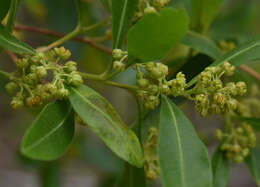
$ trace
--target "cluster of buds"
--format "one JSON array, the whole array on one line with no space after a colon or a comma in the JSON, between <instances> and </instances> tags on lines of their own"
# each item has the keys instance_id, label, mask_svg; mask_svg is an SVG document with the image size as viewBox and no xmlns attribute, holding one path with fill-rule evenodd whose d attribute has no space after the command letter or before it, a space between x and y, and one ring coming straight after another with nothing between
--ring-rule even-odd
<instances>
[{"instance_id":1,"label":"cluster of buds","mask_svg":"<svg viewBox=\"0 0 260 187\"><path fill-rule=\"evenodd\" d=\"M158 129L153 127L149 129L148 133L148 137L145 143L144 144L144 152L145 160L144 169L146 174L146 178L150 180L155 180L160 174L160 170L158 162L157 154L158 138Z\"/></svg>"},{"instance_id":2,"label":"cluster of buds","mask_svg":"<svg viewBox=\"0 0 260 187\"><path fill-rule=\"evenodd\" d=\"M71 55L70 51L65 49L64 47L59 47L61 48L56 48L45 53L37 53L32 56L25 56L17 61L17 71L12 73L12 75L10 78L10 82L6 84L6 89L8 93L15 95L11 102L11 106L16 109L21 107L25 105L29 107L38 106L43 104L51 100L56 99L63 99L67 97L69 92L65 87L65 85L71 85L76 86L84 81L77 70L77 63L73 61L68 61L63 64L59 64L60 59L64 61L68 59Z\"/></svg>"},{"instance_id":3,"label":"cluster of buds","mask_svg":"<svg viewBox=\"0 0 260 187\"><path fill-rule=\"evenodd\" d=\"M209 114L215 114L213 113L220 114L227 113L230 111L236 111L238 108L238 102L235 98L236 96L240 96L244 95L247 91L247 85L243 82L236 82L238 83L231 82L224 84L222 80L221 81L222 76L230 76L235 72L235 67L226 62L220 67L209 67L204 70L199 76L198 81L192 91L196 95L195 99L196 109L201 115L205 117Z\"/></svg>"},{"instance_id":4,"label":"cluster of buds","mask_svg":"<svg viewBox=\"0 0 260 187\"><path fill-rule=\"evenodd\" d=\"M134 21L138 21L140 19L145 15L147 14L156 13L160 10L167 6L169 4L170 0L152 0L150 5L149 0L139 0L139 5L138 3L137 11L135 13L134 17Z\"/></svg>"},{"instance_id":5,"label":"cluster of buds","mask_svg":"<svg viewBox=\"0 0 260 187\"><path fill-rule=\"evenodd\" d=\"M128 56L126 51L122 51L121 49L114 49L112 52L112 56L114 60L115 58L115 61L113 63L113 69L117 70L117 71L121 72L125 71L126 66L125 63L124 63Z\"/></svg>"},{"instance_id":6,"label":"cluster of buds","mask_svg":"<svg viewBox=\"0 0 260 187\"><path fill-rule=\"evenodd\" d=\"M171 91L165 76L169 75L168 74L168 67L165 65L161 63L147 62L149 63L141 64L136 64L135 67L137 69L137 73L136 77L137 79L137 85L140 89L138 93L139 98L143 100L145 108L148 109L153 109L160 104L160 97L159 99L160 94L162 94L169 95ZM143 68L146 71L142 71Z\"/></svg>"},{"instance_id":7,"label":"cluster of buds","mask_svg":"<svg viewBox=\"0 0 260 187\"><path fill-rule=\"evenodd\" d=\"M223 132L219 129L216 130L216 135L215 135L217 140L223 142L221 146L221 150L225 152L227 157L237 163L241 163L248 155L250 151L250 149L256 146L256 136L253 129L252 128L249 124L243 123L242 125L236 128L230 128L227 132Z\"/></svg>"}]
</instances>

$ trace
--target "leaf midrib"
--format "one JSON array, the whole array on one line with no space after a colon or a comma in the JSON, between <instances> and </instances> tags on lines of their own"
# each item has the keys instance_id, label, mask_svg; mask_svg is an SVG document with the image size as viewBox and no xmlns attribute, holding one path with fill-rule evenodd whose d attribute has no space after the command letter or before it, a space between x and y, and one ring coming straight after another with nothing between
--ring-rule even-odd
<instances>
[{"instance_id":1,"label":"leaf midrib","mask_svg":"<svg viewBox=\"0 0 260 187\"><path fill-rule=\"evenodd\" d=\"M128 2L128 0L123 1L125 2L123 6L123 8L120 21L119 24L119 29L117 35L116 43L115 44L115 48L118 48L119 42L121 36L122 28L123 30L124 21L126 13L126 9Z\"/></svg>"},{"instance_id":2,"label":"leaf midrib","mask_svg":"<svg viewBox=\"0 0 260 187\"><path fill-rule=\"evenodd\" d=\"M0 35L0 38L4 41L10 45L12 45L18 48L21 48L25 51L32 53L33 51L30 50L22 45L18 45L15 43L7 39L2 35ZM11 35L10 35L11 37L13 36Z\"/></svg>"},{"instance_id":3,"label":"leaf midrib","mask_svg":"<svg viewBox=\"0 0 260 187\"><path fill-rule=\"evenodd\" d=\"M79 91L74 88L71 89L75 92L85 101L91 106L106 117L114 126L114 127L116 126L116 122L113 121L110 117L111 116L109 116L105 113L99 108L97 107L93 104L87 99L83 96L85 95L82 95ZM135 154L135 157L137 160L138 156L136 154L136 153L132 147L132 145L131 147L128 143L128 141L126 141L127 145L130 150L132 150L131 152ZM121 137L124 137L122 133L121 134L119 130L119 132Z\"/></svg>"},{"instance_id":4,"label":"leaf midrib","mask_svg":"<svg viewBox=\"0 0 260 187\"><path fill-rule=\"evenodd\" d=\"M179 133L179 129L177 125L177 121L175 115L175 114L170 104L167 99L165 99L167 106L169 109L171 115L173 119L173 123L176 131L177 142L180 162L181 178L181 179L183 186L186 186L185 180L185 176L184 172L185 174L184 163L183 156L183 152L182 150L183 150L181 142L181 138Z\"/></svg>"},{"instance_id":5,"label":"leaf midrib","mask_svg":"<svg viewBox=\"0 0 260 187\"><path fill-rule=\"evenodd\" d=\"M25 146L23 150L26 152L31 150L37 146L42 142L44 141L50 136L58 130L64 123L68 118L71 112L72 108L71 105L68 111L61 122L60 121L59 125L54 128L48 133L33 144L32 145L27 147L27 149Z\"/></svg>"}]
</instances>

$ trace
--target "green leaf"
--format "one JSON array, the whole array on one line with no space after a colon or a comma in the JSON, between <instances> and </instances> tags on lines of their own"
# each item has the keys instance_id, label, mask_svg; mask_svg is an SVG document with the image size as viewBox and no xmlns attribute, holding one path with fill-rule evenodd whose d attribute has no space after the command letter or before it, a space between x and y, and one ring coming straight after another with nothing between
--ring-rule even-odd
<instances>
[{"instance_id":1,"label":"green leaf","mask_svg":"<svg viewBox=\"0 0 260 187\"><path fill-rule=\"evenodd\" d=\"M260 186L260 152L259 148L255 148L251 150L249 155L246 159L246 164L250 171L257 185Z\"/></svg>"},{"instance_id":2,"label":"green leaf","mask_svg":"<svg viewBox=\"0 0 260 187\"><path fill-rule=\"evenodd\" d=\"M11 0L2 0L0 4L0 22L3 20L8 12L11 2Z\"/></svg>"},{"instance_id":3,"label":"green leaf","mask_svg":"<svg viewBox=\"0 0 260 187\"><path fill-rule=\"evenodd\" d=\"M112 0L112 24L113 44L113 48L121 48L124 38L130 26L136 9L137 9L138 1L139 0Z\"/></svg>"},{"instance_id":4,"label":"green leaf","mask_svg":"<svg viewBox=\"0 0 260 187\"><path fill-rule=\"evenodd\" d=\"M164 187L208 187L212 187L212 173L210 163L208 156L207 149L199 138L194 129L190 121L186 117L180 109L165 96L162 96L162 103L160 115L159 130L158 155L161 172L162 182Z\"/></svg>"},{"instance_id":5,"label":"green leaf","mask_svg":"<svg viewBox=\"0 0 260 187\"><path fill-rule=\"evenodd\" d=\"M62 101L57 101L46 105L32 125L27 131L22 141L21 151L24 155L30 158L40 160L53 160L58 158L64 154L72 140L74 133L74 113L69 103Z\"/></svg>"},{"instance_id":6,"label":"green leaf","mask_svg":"<svg viewBox=\"0 0 260 187\"><path fill-rule=\"evenodd\" d=\"M144 62L155 60L159 60L163 58L167 53L175 44L181 40L188 30L188 17L184 10L178 10L171 8L165 8L159 13L154 13L146 15L135 25L130 29L128 36L128 53L130 57L135 58Z\"/></svg>"},{"instance_id":7,"label":"green leaf","mask_svg":"<svg viewBox=\"0 0 260 187\"><path fill-rule=\"evenodd\" d=\"M221 57L222 53L218 46L212 41L206 37L200 34L195 32L189 31L184 37L182 40L182 43L200 52L201 53L205 54L213 58L213 59L217 59L217 58Z\"/></svg>"},{"instance_id":8,"label":"green leaf","mask_svg":"<svg viewBox=\"0 0 260 187\"><path fill-rule=\"evenodd\" d=\"M221 57L217 59L214 63L211 64L211 66L218 66L222 65L225 61L227 61L232 64L236 66L240 65L241 64L248 64L252 61L255 60L260 59L260 38L259 38L255 40L254 40L235 48ZM188 84L190 86L197 82L197 76L191 80Z\"/></svg>"},{"instance_id":9,"label":"green leaf","mask_svg":"<svg viewBox=\"0 0 260 187\"><path fill-rule=\"evenodd\" d=\"M88 20L89 16L89 10L88 12L89 7L88 3L86 1L82 0L75 0L76 5L78 14L78 24L81 26L85 26L88 24L89 18Z\"/></svg>"},{"instance_id":10,"label":"green leaf","mask_svg":"<svg viewBox=\"0 0 260 187\"><path fill-rule=\"evenodd\" d=\"M227 186L229 179L229 172L230 172L228 159L227 159L222 151L218 148L214 154L213 157L212 161L213 179L213 187L227 187Z\"/></svg>"},{"instance_id":11,"label":"green leaf","mask_svg":"<svg viewBox=\"0 0 260 187\"><path fill-rule=\"evenodd\" d=\"M237 120L238 119L241 121L249 123L255 130L260 131L260 118L248 117L243 117L237 116Z\"/></svg>"},{"instance_id":12,"label":"green leaf","mask_svg":"<svg viewBox=\"0 0 260 187\"><path fill-rule=\"evenodd\" d=\"M70 87L70 93L69 98L72 105L74 109L82 119L91 129L95 134L99 136L110 149L117 155L121 158L130 163L138 167L143 167L143 155L142 151L141 146L134 132L129 129L123 122L120 117L110 103L104 98L96 92L90 88L84 85L80 85L78 88Z\"/></svg>"},{"instance_id":13,"label":"green leaf","mask_svg":"<svg viewBox=\"0 0 260 187\"><path fill-rule=\"evenodd\" d=\"M9 13L8 19L6 27L6 28L10 33L13 29L13 27L15 23L17 11L19 3L19 0L11 0L10 8Z\"/></svg>"},{"instance_id":14,"label":"green leaf","mask_svg":"<svg viewBox=\"0 0 260 187\"><path fill-rule=\"evenodd\" d=\"M213 21L217 14L221 5L222 1L223 0L191 0L192 9L191 18L191 24L192 28L199 32L201 32L203 33L207 31L212 21Z\"/></svg>"},{"instance_id":15,"label":"green leaf","mask_svg":"<svg viewBox=\"0 0 260 187\"><path fill-rule=\"evenodd\" d=\"M14 52L17 53L21 53L34 54L34 49L32 48L28 45L22 42L9 33L0 23L0 46L4 48Z\"/></svg>"}]
</instances>

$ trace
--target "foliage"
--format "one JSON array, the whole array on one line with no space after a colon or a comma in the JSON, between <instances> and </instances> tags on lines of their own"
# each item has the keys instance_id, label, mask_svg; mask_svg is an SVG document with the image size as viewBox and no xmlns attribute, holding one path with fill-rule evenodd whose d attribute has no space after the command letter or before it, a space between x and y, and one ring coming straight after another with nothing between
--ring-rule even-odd
<instances>
[{"instance_id":1,"label":"foliage","mask_svg":"<svg viewBox=\"0 0 260 187\"><path fill-rule=\"evenodd\" d=\"M74 0L78 18L77 24L72 32L65 34L35 28L19 27L31 31L58 37L58 39L45 46L32 47L12 33L20 26L16 24L16 16L20 0L8 0L0 2L0 47L12 57L16 65L12 72L0 71L0 90L4 87L9 94L13 95L10 105L15 109L25 107L31 110L42 109L26 132L21 144L21 153L31 159L45 161L55 160L61 157L73 144L75 125L81 125L90 129L124 163L123 172L114 174L105 184L114 183L110 186L148 186L160 176L162 187L227 187L229 180L230 162L240 163L245 161L256 183L260 185L257 139L257 133L260 129L260 113L259 90L256 85L252 86L251 93L247 94L247 81L241 75L239 81L231 79L241 64L247 65L260 59L260 38L256 37L236 47L235 40L213 40L208 32L222 5L222 0L204 1L190 0L191 9L177 8L180 3L186 7L187 2L178 1L171 6L170 0L102 0L94 7L90 1ZM205 145L202 141L192 123L180 108L180 97L182 102L193 101L197 112L203 117L213 115L222 115L225 119L225 127L216 128L215 137L220 142L211 162ZM125 124L115 109L106 98L93 89L90 82L85 80L89 80L126 90L137 100L137 121L131 126ZM106 54L107 66L101 74L90 74L78 67L78 62L69 59L75 50L66 48L61 45L73 40L85 43ZM50 164L44 167L40 164L42 182L50 183L57 167ZM129 75L127 85L113 80L118 75L126 75L130 69L135 78L136 83L131 85ZM107 10L106 14L98 16L90 21L89 16L91 8L96 7L94 12L99 12L100 5ZM259 74L251 69L247 73L259 79ZM196 60L206 56L207 62ZM98 19L93 25L89 23ZM98 61L91 58L87 61Z\"/></svg>"}]
</instances>

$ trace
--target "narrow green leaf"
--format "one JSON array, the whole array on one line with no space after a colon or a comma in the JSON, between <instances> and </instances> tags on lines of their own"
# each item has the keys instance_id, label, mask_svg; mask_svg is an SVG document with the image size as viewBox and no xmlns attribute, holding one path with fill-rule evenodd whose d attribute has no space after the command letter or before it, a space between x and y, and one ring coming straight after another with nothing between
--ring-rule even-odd
<instances>
[{"instance_id":1,"label":"narrow green leaf","mask_svg":"<svg viewBox=\"0 0 260 187\"><path fill-rule=\"evenodd\" d=\"M144 62L155 60L159 60L163 58L167 53L175 44L181 40L188 30L188 17L184 10L178 10L171 8L165 8L159 13L154 13L146 15L135 25L130 29L128 36L128 53L130 57L135 58Z\"/></svg>"},{"instance_id":2,"label":"narrow green leaf","mask_svg":"<svg viewBox=\"0 0 260 187\"><path fill-rule=\"evenodd\" d=\"M0 22L3 20L8 12L11 2L11 0L1 0L0 7Z\"/></svg>"},{"instance_id":3,"label":"narrow green leaf","mask_svg":"<svg viewBox=\"0 0 260 187\"><path fill-rule=\"evenodd\" d=\"M162 96L162 103L160 115L159 130L159 135L158 152L159 162L161 170L162 182L164 187L212 187L212 174L211 165L208 156L207 149L199 138L194 129L191 123L177 106L169 99L165 96Z\"/></svg>"},{"instance_id":4,"label":"narrow green leaf","mask_svg":"<svg viewBox=\"0 0 260 187\"><path fill-rule=\"evenodd\" d=\"M189 31L184 37L182 40L182 43L196 50L201 53L205 54L213 58L213 59L217 59L217 58L221 57L222 53L218 46L212 41L206 37L200 34L195 32Z\"/></svg>"},{"instance_id":5,"label":"narrow green leaf","mask_svg":"<svg viewBox=\"0 0 260 187\"><path fill-rule=\"evenodd\" d=\"M243 117L237 116L237 120L238 119L241 121L249 123L255 130L260 131L260 118L248 117Z\"/></svg>"},{"instance_id":6,"label":"narrow green leaf","mask_svg":"<svg viewBox=\"0 0 260 187\"><path fill-rule=\"evenodd\" d=\"M227 186L229 179L229 172L230 172L229 168L229 164L228 160L220 149L218 148L214 154L213 157L212 161L213 179L213 187L227 187Z\"/></svg>"},{"instance_id":7,"label":"narrow green leaf","mask_svg":"<svg viewBox=\"0 0 260 187\"><path fill-rule=\"evenodd\" d=\"M0 24L0 46L4 48L14 52L17 53L22 53L33 54L35 50L28 45L22 42L9 33L3 26L3 25Z\"/></svg>"},{"instance_id":8,"label":"narrow green leaf","mask_svg":"<svg viewBox=\"0 0 260 187\"><path fill-rule=\"evenodd\" d=\"M26 156L33 159L42 160L52 160L56 159L64 154L72 140L74 133L74 113L69 103L62 101L57 101L47 105L41 112L37 118L33 123L26 133L23 139L21 147L21 152Z\"/></svg>"},{"instance_id":9,"label":"narrow green leaf","mask_svg":"<svg viewBox=\"0 0 260 187\"><path fill-rule=\"evenodd\" d=\"M81 26L87 26L89 19L89 13L88 8L89 6L87 2L83 0L75 0L76 5L77 9L78 17L78 24Z\"/></svg>"},{"instance_id":10,"label":"narrow green leaf","mask_svg":"<svg viewBox=\"0 0 260 187\"><path fill-rule=\"evenodd\" d=\"M252 61L255 60L260 59L260 38L259 38L255 40L254 40L235 48L226 54L219 58L213 63L212 62L211 66L217 66L221 65L226 61L236 66L237 66L241 64L248 64ZM197 76L191 80L188 84L190 86L197 82Z\"/></svg>"},{"instance_id":11,"label":"narrow green leaf","mask_svg":"<svg viewBox=\"0 0 260 187\"><path fill-rule=\"evenodd\" d=\"M128 30L131 24L132 20L133 17L138 4L138 0L112 0L112 24L113 44L113 48L121 48L123 41L124 37L125 37Z\"/></svg>"},{"instance_id":12,"label":"narrow green leaf","mask_svg":"<svg viewBox=\"0 0 260 187\"><path fill-rule=\"evenodd\" d=\"M109 148L117 155L121 158L130 163L138 167L143 167L143 155L142 151L141 146L134 132L129 129L123 122L120 117L110 103L104 98L96 92L90 88L84 85L80 85L80 86L76 88L70 87L70 93L69 98L72 105L74 109L93 132L100 137Z\"/></svg>"},{"instance_id":13,"label":"narrow green leaf","mask_svg":"<svg viewBox=\"0 0 260 187\"><path fill-rule=\"evenodd\" d=\"M11 0L10 8L9 13L8 21L7 22L6 28L10 33L13 29L13 27L15 23L17 11L19 3L19 0Z\"/></svg>"},{"instance_id":14,"label":"narrow green leaf","mask_svg":"<svg viewBox=\"0 0 260 187\"><path fill-rule=\"evenodd\" d=\"M202 33L207 31L212 21L213 21L217 14L221 5L222 1L223 0L191 0L192 9L191 20L191 27L197 31L202 32Z\"/></svg>"},{"instance_id":15,"label":"narrow green leaf","mask_svg":"<svg viewBox=\"0 0 260 187\"><path fill-rule=\"evenodd\" d=\"M249 155L246 159L246 162L247 166L249 169L257 185L260 186L260 152L259 148L255 148L253 149L252 149Z\"/></svg>"}]
</instances>

